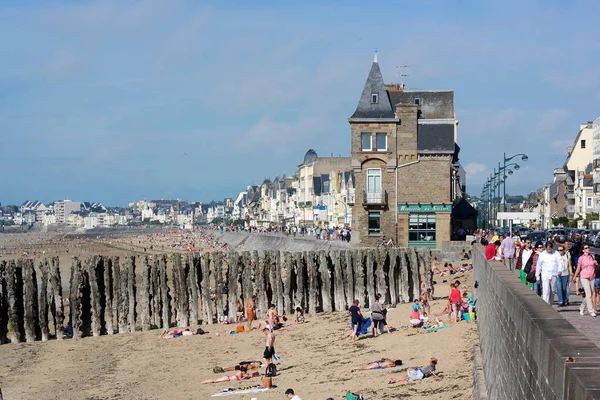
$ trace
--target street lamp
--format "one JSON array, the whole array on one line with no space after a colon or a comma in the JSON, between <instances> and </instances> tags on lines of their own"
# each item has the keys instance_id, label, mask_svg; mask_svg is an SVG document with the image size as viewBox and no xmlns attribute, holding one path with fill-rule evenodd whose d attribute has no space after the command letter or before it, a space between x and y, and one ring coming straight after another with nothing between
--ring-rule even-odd
<instances>
[{"instance_id":1,"label":"street lamp","mask_svg":"<svg viewBox=\"0 0 600 400\"><path fill-rule=\"evenodd\" d=\"M526 154L522 153L516 154L510 157L506 157L506 153L504 153L503 156L503 162L504 170L507 166L507 162L515 158L516 157L521 156L521 160L524 162L528 161L528 157ZM503 204L504 210L506 207L506 189L505 184L504 182L503 189ZM517 170L520 168L516 163L514 169ZM506 176L504 176L504 180L506 181Z\"/></svg>"}]
</instances>

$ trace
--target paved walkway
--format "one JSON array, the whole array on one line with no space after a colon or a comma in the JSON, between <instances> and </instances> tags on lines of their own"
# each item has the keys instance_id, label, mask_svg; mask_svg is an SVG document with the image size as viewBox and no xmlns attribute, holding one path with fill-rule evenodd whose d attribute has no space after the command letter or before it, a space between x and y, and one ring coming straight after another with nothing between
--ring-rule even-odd
<instances>
[{"instance_id":1,"label":"paved walkway","mask_svg":"<svg viewBox=\"0 0 600 400\"><path fill-rule=\"evenodd\" d=\"M591 317L587 312L587 306L586 309L586 314L583 316L580 315L580 308L581 302L585 300L581 296L576 295L572 292L570 296L570 305L563 307L554 306L562 317L569 321L573 326L586 336L598 346L600 347L600 317ZM570 286L574 289L574 285Z\"/></svg>"}]
</instances>

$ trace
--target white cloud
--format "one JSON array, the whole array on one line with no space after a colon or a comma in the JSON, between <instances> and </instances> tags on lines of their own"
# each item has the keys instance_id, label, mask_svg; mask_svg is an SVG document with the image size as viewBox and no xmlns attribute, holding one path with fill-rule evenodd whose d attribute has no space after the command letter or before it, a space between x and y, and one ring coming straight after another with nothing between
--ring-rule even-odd
<instances>
[{"instance_id":1,"label":"white cloud","mask_svg":"<svg viewBox=\"0 0 600 400\"><path fill-rule=\"evenodd\" d=\"M467 174L467 176L471 178L476 175L485 173L489 172L489 169L487 165L479 163L473 162L468 164L464 167L464 168Z\"/></svg>"}]
</instances>

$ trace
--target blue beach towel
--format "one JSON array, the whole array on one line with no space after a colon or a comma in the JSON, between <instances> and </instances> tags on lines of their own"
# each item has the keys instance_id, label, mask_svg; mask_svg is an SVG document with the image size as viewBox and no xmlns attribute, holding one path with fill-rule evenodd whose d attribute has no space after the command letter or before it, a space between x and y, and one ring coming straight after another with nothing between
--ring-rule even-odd
<instances>
[{"instance_id":1,"label":"blue beach towel","mask_svg":"<svg viewBox=\"0 0 600 400\"><path fill-rule=\"evenodd\" d=\"M357 332L357 335L363 334L367 334L368 333L368 329L371 327L372 323L371 318L363 318L360 327L360 331ZM354 330L354 324L351 324L351 329Z\"/></svg>"}]
</instances>

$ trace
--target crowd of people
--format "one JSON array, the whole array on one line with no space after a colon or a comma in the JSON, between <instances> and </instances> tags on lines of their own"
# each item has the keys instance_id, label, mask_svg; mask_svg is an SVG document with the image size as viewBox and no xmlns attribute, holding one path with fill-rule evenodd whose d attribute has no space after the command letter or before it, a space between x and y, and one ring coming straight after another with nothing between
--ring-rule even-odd
<instances>
[{"instance_id":1,"label":"crowd of people","mask_svg":"<svg viewBox=\"0 0 600 400\"><path fill-rule=\"evenodd\" d=\"M579 234L575 235L573 242L566 240L562 242L557 234L545 243L539 241L533 244L531 239L527 238L522 241L518 235L508 235L504 237L493 231L481 234L480 242L486 246L485 251L486 259L499 261L505 264L510 271L516 271L523 283L527 285L550 305L554 305L554 298L556 294L559 308L570 304L571 285L575 287L575 291L584 297L580 307L580 314L585 316L585 310L591 317L596 317L600 300L600 268L598 256L591 254L589 245L582 243L582 239Z\"/></svg>"},{"instance_id":2,"label":"crowd of people","mask_svg":"<svg viewBox=\"0 0 600 400\"><path fill-rule=\"evenodd\" d=\"M314 237L318 240L337 240L350 242L351 238L351 227L329 227L286 225L260 226L223 225L209 225L207 229L222 232L242 232L249 233L272 234L281 234L286 236L299 237Z\"/></svg>"}]
</instances>

